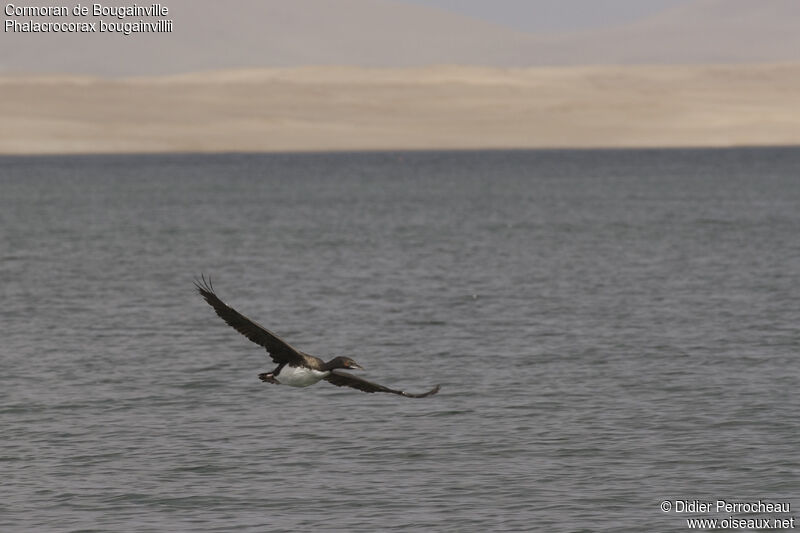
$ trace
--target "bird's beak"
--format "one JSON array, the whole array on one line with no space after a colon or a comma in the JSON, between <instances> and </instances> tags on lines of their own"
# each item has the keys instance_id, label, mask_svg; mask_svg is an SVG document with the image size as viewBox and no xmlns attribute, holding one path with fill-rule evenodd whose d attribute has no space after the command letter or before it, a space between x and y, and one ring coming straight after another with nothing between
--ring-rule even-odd
<instances>
[{"instance_id":1,"label":"bird's beak","mask_svg":"<svg viewBox=\"0 0 800 533\"><path fill-rule=\"evenodd\" d=\"M365 369L356 363L350 368L356 369L363 370Z\"/></svg>"}]
</instances>

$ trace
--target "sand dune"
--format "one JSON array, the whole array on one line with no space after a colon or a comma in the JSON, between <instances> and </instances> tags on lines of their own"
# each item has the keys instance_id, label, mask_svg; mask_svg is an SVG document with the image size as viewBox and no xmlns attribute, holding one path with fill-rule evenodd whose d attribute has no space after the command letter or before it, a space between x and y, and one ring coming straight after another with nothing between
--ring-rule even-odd
<instances>
[{"instance_id":1,"label":"sand dune","mask_svg":"<svg viewBox=\"0 0 800 533\"><path fill-rule=\"evenodd\" d=\"M576 147L711 146L800 144L800 65L728 66L574 67L511 69L472 67L438 67L395 69L336 67L240 70L113 80L79 76L0 76L0 154L196 151L268 151Z\"/></svg>"}]
</instances>

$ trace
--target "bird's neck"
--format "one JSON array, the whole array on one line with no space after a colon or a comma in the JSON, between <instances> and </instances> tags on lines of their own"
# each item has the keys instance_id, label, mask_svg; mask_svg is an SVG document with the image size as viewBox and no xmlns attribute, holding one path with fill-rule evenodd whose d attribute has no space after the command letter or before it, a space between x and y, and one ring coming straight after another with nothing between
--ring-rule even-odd
<instances>
[{"instance_id":1,"label":"bird's neck","mask_svg":"<svg viewBox=\"0 0 800 533\"><path fill-rule=\"evenodd\" d=\"M335 358L327 362L323 363L321 370L329 371L340 368L346 368L341 363L341 361L337 359L339 358Z\"/></svg>"}]
</instances>

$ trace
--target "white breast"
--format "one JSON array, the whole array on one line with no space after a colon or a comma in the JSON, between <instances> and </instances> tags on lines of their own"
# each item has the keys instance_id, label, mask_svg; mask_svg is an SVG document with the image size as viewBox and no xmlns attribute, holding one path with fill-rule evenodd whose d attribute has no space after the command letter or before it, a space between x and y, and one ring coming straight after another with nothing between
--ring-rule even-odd
<instances>
[{"instance_id":1,"label":"white breast","mask_svg":"<svg viewBox=\"0 0 800 533\"><path fill-rule=\"evenodd\" d=\"M286 364L275 377L279 383L295 387L306 387L315 384L330 373L326 371L320 371L302 367L293 367Z\"/></svg>"}]
</instances>

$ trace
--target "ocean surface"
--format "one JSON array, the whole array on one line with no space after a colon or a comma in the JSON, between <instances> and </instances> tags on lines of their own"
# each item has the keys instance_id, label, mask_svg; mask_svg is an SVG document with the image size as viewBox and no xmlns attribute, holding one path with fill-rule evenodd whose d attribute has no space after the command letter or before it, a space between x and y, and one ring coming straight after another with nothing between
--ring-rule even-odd
<instances>
[{"instance_id":1,"label":"ocean surface","mask_svg":"<svg viewBox=\"0 0 800 533\"><path fill-rule=\"evenodd\" d=\"M265 154L0 157L0 531L220 532L309 531L689 531L687 519L787 519L800 513L800 148L761 149L460 152L269 155ZM419 400L339 388L323 382L305 390L262 383L256 376L275 367L263 350L223 323L193 289L193 279L209 275L222 299L307 352L321 356L348 355L365 367L360 376L414 393L441 383L439 395ZM687 511L689 504L719 501L789 503L791 512L725 510Z\"/></svg>"}]
</instances>

